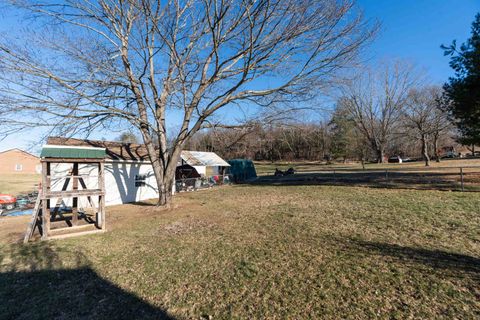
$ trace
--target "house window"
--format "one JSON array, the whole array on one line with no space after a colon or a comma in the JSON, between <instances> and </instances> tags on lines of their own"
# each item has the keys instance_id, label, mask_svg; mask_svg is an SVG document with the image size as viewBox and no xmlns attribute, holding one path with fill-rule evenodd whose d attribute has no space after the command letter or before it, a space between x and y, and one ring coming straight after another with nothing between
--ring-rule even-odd
<instances>
[{"instance_id":1,"label":"house window","mask_svg":"<svg viewBox=\"0 0 480 320\"><path fill-rule=\"evenodd\" d=\"M137 187L141 187L146 185L146 175L136 175L135 178L135 186Z\"/></svg>"},{"instance_id":2,"label":"house window","mask_svg":"<svg viewBox=\"0 0 480 320\"><path fill-rule=\"evenodd\" d=\"M16 164L15 167L15 171L22 171L23 169L23 165L21 164Z\"/></svg>"}]
</instances>

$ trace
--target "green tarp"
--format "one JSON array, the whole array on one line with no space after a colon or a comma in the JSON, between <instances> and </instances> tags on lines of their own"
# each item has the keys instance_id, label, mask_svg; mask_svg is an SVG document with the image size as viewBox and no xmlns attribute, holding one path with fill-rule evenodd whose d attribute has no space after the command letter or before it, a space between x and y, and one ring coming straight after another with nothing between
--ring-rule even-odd
<instances>
[{"instance_id":1,"label":"green tarp","mask_svg":"<svg viewBox=\"0 0 480 320\"><path fill-rule=\"evenodd\" d=\"M237 183L256 178L257 176L254 164L251 160L243 159L235 159L227 161L230 165L229 172L233 177L233 181Z\"/></svg>"}]
</instances>

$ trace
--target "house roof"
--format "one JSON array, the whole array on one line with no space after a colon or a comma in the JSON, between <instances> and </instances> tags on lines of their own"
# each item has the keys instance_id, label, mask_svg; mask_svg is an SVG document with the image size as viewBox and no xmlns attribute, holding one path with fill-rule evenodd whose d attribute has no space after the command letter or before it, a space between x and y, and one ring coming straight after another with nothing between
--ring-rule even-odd
<instances>
[{"instance_id":1,"label":"house roof","mask_svg":"<svg viewBox=\"0 0 480 320\"><path fill-rule=\"evenodd\" d=\"M38 156L32 154L28 152L18 148L10 148L12 149L3 150L5 151L0 151L0 155L1 154L14 151L18 151L23 153L27 155L38 159Z\"/></svg>"},{"instance_id":2,"label":"house roof","mask_svg":"<svg viewBox=\"0 0 480 320\"><path fill-rule=\"evenodd\" d=\"M182 160L183 160L188 164L192 166L230 166L226 161L221 158L216 154L212 152L188 151L182 151L181 156Z\"/></svg>"}]
</instances>

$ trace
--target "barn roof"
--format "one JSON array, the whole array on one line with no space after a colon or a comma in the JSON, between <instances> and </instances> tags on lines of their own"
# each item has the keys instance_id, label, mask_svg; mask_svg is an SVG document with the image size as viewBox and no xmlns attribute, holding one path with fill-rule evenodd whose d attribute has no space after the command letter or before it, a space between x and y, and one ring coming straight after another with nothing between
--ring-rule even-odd
<instances>
[{"instance_id":1,"label":"barn roof","mask_svg":"<svg viewBox=\"0 0 480 320\"><path fill-rule=\"evenodd\" d=\"M54 145L47 145L42 148L40 157L45 158L53 158L76 159L104 159L106 155L106 151L105 148L99 148L76 146Z\"/></svg>"},{"instance_id":2,"label":"barn roof","mask_svg":"<svg viewBox=\"0 0 480 320\"><path fill-rule=\"evenodd\" d=\"M216 154L212 152L188 151L182 151L181 156L182 160L183 160L188 164L192 166L230 166L226 161L221 158Z\"/></svg>"},{"instance_id":3,"label":"barn roof","mask_svg":"<svg viewBox=\"0 0 480 320\"><path fill-rule=\"evenodd\" d=\"M104 149L106 159L118 160L141 161L148 161L149 159L148 153L145 145L118 142L94 140L88 140L71 138L57 137L49 137L47 140L47 145L43 147L48 147L52 145L56 146L71 147L76 147L97 148ZM181 158L188 164L192 166L230 166L229 164L213 152L186 151L182 151Z\"/></svg>"},{"instance_id":4,"label":"barn roof","mask_svg":"<svg viewBox=\"0 0 480 320\"><path fill-rule=\"evenodd\" d=\"M87 140L71 138L57 137L49 137L47 140L47 145L71 146L78 147L82 147L101 148L105 149L106 157L108 159L117 160L121 160L144 161L149 160L148 154L145 146L140 144L127 144L119 142L92 140Z\"/></svg>"}]
</instances>

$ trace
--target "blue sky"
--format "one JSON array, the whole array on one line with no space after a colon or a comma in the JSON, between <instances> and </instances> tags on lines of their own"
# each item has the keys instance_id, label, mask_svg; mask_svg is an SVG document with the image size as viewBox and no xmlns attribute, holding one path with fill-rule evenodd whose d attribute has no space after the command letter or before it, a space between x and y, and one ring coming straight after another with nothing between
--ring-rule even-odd
<instances>
[{"instance_id":1,"label":"blue sky","mask_svg":"<svg viewBox=\"0 0 480 320\"><path fill-rule=\"evenodd\" d=\"M380 20L381 24L381 30L375 41L364 51L371 64L381 60L396 59L404 59L414 63L421 68L425 68L432 82L440 84L444 82L453 74L448 64L449 58L443 56L440 44L450 44L452 40L456 39L458 43L464 42L470 35L470 27L476 13L480 11L480 0L365 0L358 0L357 4L367 18ZM39 152L38 138L39 133L34 131L17 134L1 142L0 150L18 147L34 152ZM0 32L10 31L12 27L11 23L13 19L0 15Z\"/></svg>"},{"instance_id":2,"label":"blue sky","mask_svg":"<svg viewBox=\"0 0 480 320\"><path fill-rule=\"evenodd\" d=\"M471 24L476 13L480 12L480 0L371 0L358 0L358 4L363 10L366 17L381 20L381 29L379 35L367 52L373 62L384 59L399 58L408 60L414 63L419 67L426 68L432 82L437 83L444 83L453 73L448 64L450 58L443 56L443 52L440 48L441 44L450 44L452 40L457 39L457 43L463 42L469 37Z\"/></svg>"}]
</instances>

